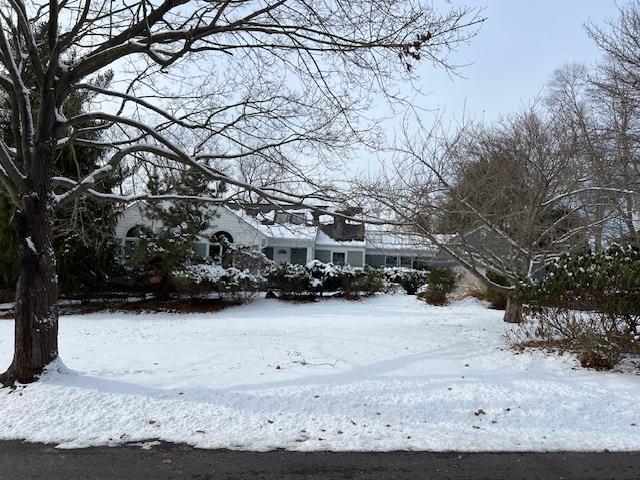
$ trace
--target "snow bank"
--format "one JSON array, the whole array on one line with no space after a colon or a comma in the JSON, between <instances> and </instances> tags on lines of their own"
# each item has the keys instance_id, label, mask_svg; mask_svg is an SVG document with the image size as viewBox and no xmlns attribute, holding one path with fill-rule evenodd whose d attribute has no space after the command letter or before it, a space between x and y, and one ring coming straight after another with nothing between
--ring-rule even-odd
<instances>
[{"instance_id":1,"label":"snow bank","mask_svg":"<svg viewBox=\"0 0 640 480\"><path fill-rule=\"evenodd\" d=\"M0 438L56 443L63 447L110 445L156 439L207 448L319 450L466 450L640 450L640 377L621 373L600 373L579 369L571 357L549 357L537 352L514 355L506 346L501 314L468 300L446 307L431 307L406 295L383 295L356 303L336 300L307 304L295 304L263 299L213 314L98 314L62 317L60 324L62 361L53 366L41 381L20 390L0 390ZM0 322L0 369L10 364L12 321Z\"/></svg>"}]
</instances>

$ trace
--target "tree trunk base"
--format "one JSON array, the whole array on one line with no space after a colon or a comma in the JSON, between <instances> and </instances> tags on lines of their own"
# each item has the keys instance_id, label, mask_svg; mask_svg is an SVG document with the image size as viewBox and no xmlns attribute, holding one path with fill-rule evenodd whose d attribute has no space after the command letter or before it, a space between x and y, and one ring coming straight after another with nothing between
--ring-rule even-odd
<instances>
[{"instance_id":1,"label":"tree trunk base","mask_svg":"<svg viewBox=\"0 0 640 480\"><path fill-rule=\"evenodd\" d=\"M0 375L0 387L14 387L16 383L23 384L27 384L35 382L41 372L30 374L32 375L24 374L18 374L11 365L8 370L1 374Z\"/></svg>"},{"instance_id":2,"label":"tree trunk base","mask_svg":"<svg viewBox=\"0 0 640 480\"><path fill-rule=\"evenodd\" d=\"M10 387L14 387L16 380L9 370L1 374L0 375L0 390L1 388Z\"/></svg>"},{"instance_id":3,"label":"tree trunk base","mask_svg":"<svg viewBox=\"0 0 640 480\"><path fill-rule=\"evenodd\" d=\"M8 387L11 388L15 388L15 383L32 383L35 379L28 381L23 381L27 379L22 378L18 378L18 377L11 366L9 369L0 375L0 388Z\"/></svg>"},{"instance_id":4,"label":"tree trunk base","mask_svg":"<svg viewBox=\"0 0 640 480\"><path fill-rule=\"evenodd\" d=\"M27 372L17 372L13 364L5 372L0 375L0 388L5 387L15 387L16 384L29 384L34 382L51 366L57 361L58 357L56 357L48 364L41 368Z\"/></svg>"},{"instance_id":5,"label":"tree trunk base","mask_svg":"<svg viewBox=\"0 0 640 480\"><path fill-rule=\"evenodd\" d=\"M503 320L507 323L511 323L518 324L523 322L523 306L521 301L517 300L512 297L508 297L507 299L505 312Z\"/></svg>"}]
</instances>

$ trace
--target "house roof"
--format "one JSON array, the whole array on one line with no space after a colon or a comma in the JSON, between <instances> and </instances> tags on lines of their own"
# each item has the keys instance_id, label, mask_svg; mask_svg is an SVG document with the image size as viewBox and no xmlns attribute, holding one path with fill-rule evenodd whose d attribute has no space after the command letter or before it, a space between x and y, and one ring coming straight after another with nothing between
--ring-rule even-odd
<instances>
[{"instance_id":1,"label":"house roof","mask_svg":"<svg viewBox=\"0 0 640 480\"><path fill-rule=\"evenodd\" d=\"M231 213L235 215L267 237L283 239L304 239L313 240L316 236L317 227L308 225L285 224L265 224L261 222L260 218L251 215L241 209L231 209L225 206Z\"/></svg>"},{"instance_id":2,"label":"house roof","mask_svg":"<svg viewBox=\"0 0 640 480\"><path fill-rule=\"evenodd\" d=\"M366 246L366 242L361 240L345 241L339 241L334 239L318 228L316 239L316 245L328 247L334 246L347 247L354 247L363 248Z\"/></svg>"},{"instance_id":3,"label":"house roof","mask_svg":"<svg viewBox=\"0 0 640 480\"><path fill-rule=\"evenodd\" d=\"M410 251L432 256L438 252L439 247L424 237L418 235L386 230L368 230L365 234L367 248L374 250L389 251Z\"/></svg>"}]
</instances>

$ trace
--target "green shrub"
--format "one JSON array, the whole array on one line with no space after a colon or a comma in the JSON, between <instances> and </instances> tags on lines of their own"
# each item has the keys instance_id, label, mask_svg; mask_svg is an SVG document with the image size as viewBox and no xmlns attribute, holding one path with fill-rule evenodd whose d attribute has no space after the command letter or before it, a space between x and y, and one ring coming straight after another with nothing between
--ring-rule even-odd
<instances>
[{"instance_id":1,"label":"green shrub","mask_svg":"<svg viewBox=\"0 0 640 480\"><path fill-rule=\"evenodd\" d=\"M312 277L311 272L303 265L299 265L284 263L275 265L269 269L266 275L268 289L279 292L282 296L289 297L308 295L315 291L321 284L317 279Z\"/></svg>"},{"instance_id":2,"label":"green shrub","mask_svg":"<svg viewBox=\"0 0 640 480\"><path fill-rule=\"evenodd\" d=\"M197 295L216 293L222 298L230 300L235 303L246 303L252 300L264 287L264 278L259 274L250 273L249 270L243 270L233 267L225 268L216 264L197 264L184 267L171 272L170 281L176 292Z\"/></svg>"},{"instance_id":3,"label":"green shrub","mask_svg":"<svg viewBox=\"0 0 640 480\"><path fill-rule=\"evenodd\" d=\"M340 265L326 264L316 260L304 265L281 264L273 266L267 273L267 284L269 289L277 292L284 297L296 297L320 295L329 292L338 292L348 296L371 295L382 290L384 286L384 274L379 270L370 266L360 267L354 267L347 265Z\"/></svg>"},{"instance_id":4,"label":"green shrub","mask_svg":"<svg viewBox=\"0 0 640 480\"><path fill-rule=\"evenodd\" d=\"M427 283L429 272L424 270L420 270L403 267L386 267L384 270L384 275L387 282L393 284L400 285L408 295L415 295L418 289Z\"/></svg>"},{"instance_id":5,"label":"green shrub","mask_svg":"<svg viewBox=\"0 0 640 480\"><path fill-rule=\"evenodd\" d=\"M525 335L529 343L540 343L554 346L575 352L583 366L600 369L611 368L627 355L640 355L640 252L614 245L604 253L562 257L548 267L547 274L541 280L522 283L518 286L518 295L527 305L527 314L534 322L526 327Z\"/></svg>"},{"instance_id":6,"label":"green shrub","mask_svg":"<svg viewBox=\"0 0 640 480\"><path fill-rule=\"evenodd\" d=\"M428 303L434 305L446 305L448 302L448 295L454 291L456 286L456 281L455 274L449 269L434 269L429 273L427 281L427 287L424 292L420 297Z\"/></svg>"}]
</instances>

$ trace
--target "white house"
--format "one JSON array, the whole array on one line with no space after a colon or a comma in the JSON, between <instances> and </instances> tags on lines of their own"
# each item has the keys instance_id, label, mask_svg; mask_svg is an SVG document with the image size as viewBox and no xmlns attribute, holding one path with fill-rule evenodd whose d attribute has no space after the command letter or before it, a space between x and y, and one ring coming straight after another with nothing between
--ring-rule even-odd
<instances>
[{"instance_id":1,"label":"white house","mask_svg":"<svg viewBox=\"0 0 640 480\"><path fill-rule=\"evenodd\" d=\"M442 263L436 258L438 249L424 239L416 236L404 235L378 229L367 230L364 224L346 221L340 217L322 216L323 224L309 212L304 210L268 211L258 207L252 214L243 209L221 206L212 211L209 226L195 246L196 253L202 257L216 257L221 252L220 240L223 236L230 244L252 247L263 252L276 263L304 264L313 259L328 263L362 266L366 264L374 266L398 266L419 268ZM143 202L137 202L125 209L116 226L115 233L116 239L125 246L136 244L141 227L159 229L163 225L155 223L145 215Z\"/></svg>"}]
</instances>

